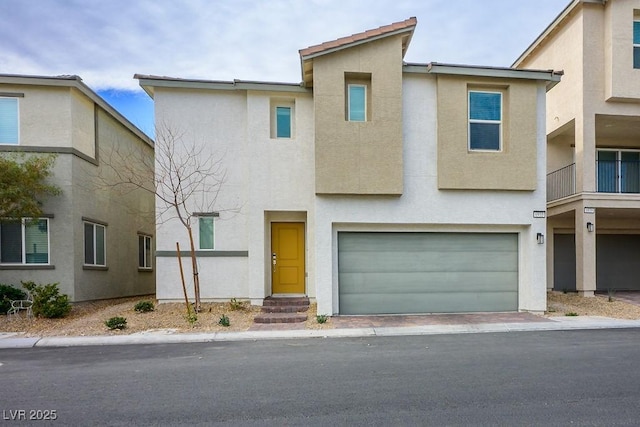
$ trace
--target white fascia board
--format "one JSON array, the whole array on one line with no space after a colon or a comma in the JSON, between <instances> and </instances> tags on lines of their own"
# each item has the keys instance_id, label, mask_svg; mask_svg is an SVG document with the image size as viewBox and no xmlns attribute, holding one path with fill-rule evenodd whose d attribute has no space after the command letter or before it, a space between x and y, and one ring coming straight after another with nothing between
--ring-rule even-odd
<instances>
[{"instance_id":1,"label":"white fascia board","mask_svg":"<svg viewBox=\"0 0 640 427\"><path fill-rule=\"evenodd\" d=\"M563 74L561 71L547 70L515 69L510 68L446 64L430 63L428 64L405 64L403 68L403 72L414 73L441 74L480 77L497 78L520 79L548 81L547 90L554 86L560 81Z\"/></svg>"},{"instance_id":2,"label":"white fascia board","mask_svg":"<svg viewBox=\"0 0 640 427\"><path fill-rule=\"evenodd\" d=\"M200 80L190 80L184 79L164 78L149 76L135 75L134 78L138 78L140 86L144 88L147 93L152 96L154 87L179 88L185 89L208 90L253 90L283 92L289 92L308 93L311 89L304 88L301 84L269 82L245 81L240 80L228 81Z\"/></svg>"}]
</instances>

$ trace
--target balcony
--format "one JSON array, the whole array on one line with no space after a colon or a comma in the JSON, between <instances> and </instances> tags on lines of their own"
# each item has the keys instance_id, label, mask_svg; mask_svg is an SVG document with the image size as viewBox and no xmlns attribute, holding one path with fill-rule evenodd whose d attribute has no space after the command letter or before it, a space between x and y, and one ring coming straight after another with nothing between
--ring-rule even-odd
<instances>
[{"instance_id":1,"label":"balcony","mask_svg":"<svg viewBox=\"0 0 640 427\"><path fill-rule=\"evenodd\" d=\"M596 172L597 192L602 193L617 193L636 194L640 193L640 160L596 160ZM576 194L576 172L575 163L547 174L547 202Z\"/></svg>"},{"instance_id":2,"label":"balcony","mask_svg":"<svg viewBox=\"0 0 640 427\"><path fill-rule=\"evenodd\" d=\"M575 167L575 163L574 163L547 174L547 201L555 200L572 195L576 193Z\"/></svg>"}]
</instances>

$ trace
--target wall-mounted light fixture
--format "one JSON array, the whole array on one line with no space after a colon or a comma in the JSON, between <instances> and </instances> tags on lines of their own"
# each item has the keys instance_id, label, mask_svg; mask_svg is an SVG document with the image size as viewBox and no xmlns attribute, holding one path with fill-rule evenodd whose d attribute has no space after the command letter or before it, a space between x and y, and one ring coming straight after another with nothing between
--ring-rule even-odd
<instances>
[{"instance_id":1,"label":"wall-mounted light fixture","mask_svg":"<svg viewBox=\"0 0 640 427\"><path fill-rule=\"evenodd\" d=\"M537 233L537 243L540 244L544 244L544 234L540 233Z\"/></svg>"},{"instance_id":2,"label":"wall-mounted light fixture","mask_svg":"<svg viewBox=\"0 0 640 427\"><path fill-rule=\"evenodd\" d=\"M593 232L594 230L594 224L591 222L587 222L586 226L588 231L589 232Z\"/></svg>"}]
</instances>

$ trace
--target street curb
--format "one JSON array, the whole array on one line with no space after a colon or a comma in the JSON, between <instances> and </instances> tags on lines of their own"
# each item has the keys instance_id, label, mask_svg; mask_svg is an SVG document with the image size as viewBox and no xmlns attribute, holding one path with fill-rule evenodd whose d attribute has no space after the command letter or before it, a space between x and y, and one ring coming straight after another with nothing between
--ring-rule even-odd
<instances>
[{"instance_id":1,"label":"street curb","mask_svg":"<svg viewBox=\"0 0 640 427\"><path fill-rule=\"evenodd\" d=\"M552 317L550 322L458 324L448 325L432 325L401 327L378 327L308 330L287 330L204 333L194 334L167 334L139 333L130 335L112 336L58 337L40 337L21 338L14 334L0 334L0 349L11 348L91 346L106 345L163 344L250 341L278 339L321 338L351 338L381 336L409 336L455 334L513 332L605 329L640 328L640 320L625 320L591 316L578 317Z\"/></svg>"}]
</instances>

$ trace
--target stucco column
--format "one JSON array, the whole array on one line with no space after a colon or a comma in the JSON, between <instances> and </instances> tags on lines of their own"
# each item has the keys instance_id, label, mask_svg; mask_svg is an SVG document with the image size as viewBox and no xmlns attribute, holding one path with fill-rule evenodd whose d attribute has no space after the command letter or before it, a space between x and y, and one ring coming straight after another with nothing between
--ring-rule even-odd
<instances>
[{"instance_id":1,"label":"stucco column","mask_svg":"<svg viewBox=\"0 0 640 427\"><path fill-rule=\"evenodd\" d=\"M585 213L585 206L583 202L576 208L575 215L575 234L576 256L576 288L579 294L586 297L593 296L596 289L596 250L595 209L593 213ZM587 227L587 223L593 224L593 231L588 231Z\"/></svg>"},{"instance_id":2,"label":"stucco column","mask_svg":"<svg viewBox=\"0 0 640 427\"><path fill-rule=\"evenodd\" d=\"M552 221L548 219L546 225L546 287L548 291L552 290L554 287L554 233Z\"/></svg>"},{"instance_id":3,"label":"stucco column","mask_svg":"<svg viewBox=\"0 0 640 427\"><path fill-rule=\"evenodd\" d=\"M596 145L595 118L595 114L586 114L583 116L577 116L575 120L575 151L576 173L576 190L578 193L585 192L596 192L596 169L595 165L596 157Z\"/></svg>"}]
</instances>

